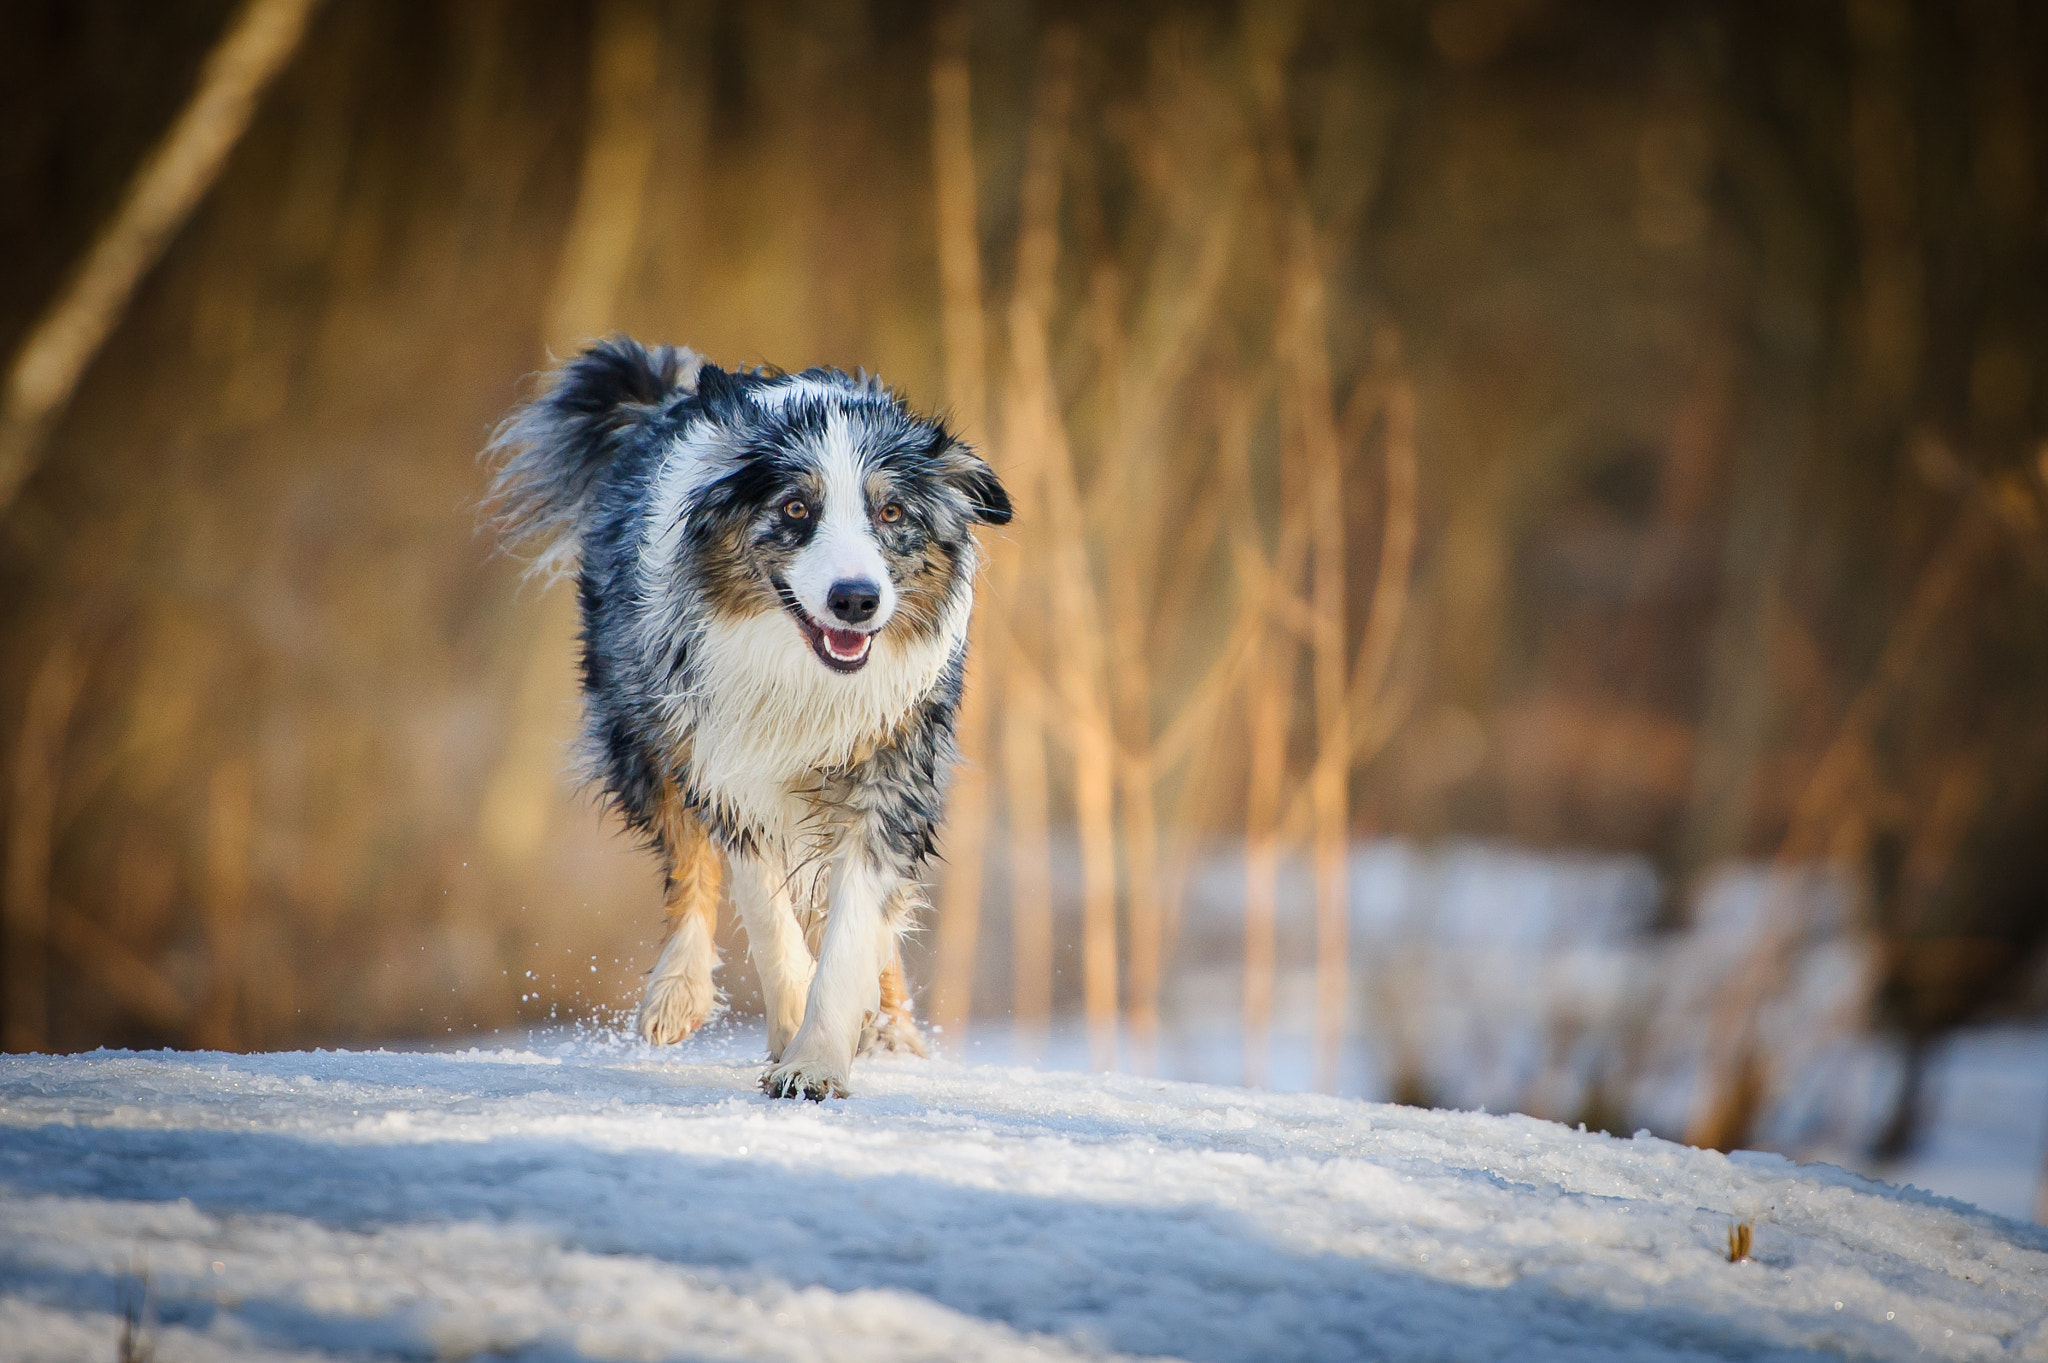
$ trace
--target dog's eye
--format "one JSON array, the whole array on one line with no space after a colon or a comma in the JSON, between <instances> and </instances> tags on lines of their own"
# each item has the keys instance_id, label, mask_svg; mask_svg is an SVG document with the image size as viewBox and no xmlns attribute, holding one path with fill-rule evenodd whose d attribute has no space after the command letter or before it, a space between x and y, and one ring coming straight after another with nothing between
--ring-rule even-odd
<instances>
[{"instance_id":1,"label":"dog's eye","mask_svg":"<svg viewBox=\"0 0 2048 1363\"><path fill-rule=\"evenodd\" d=\"M787 518L797 520L807 518L810 510L807 503L802 498L791 498L783 504L782 511Z\"/></svg>"},{"instance_id":2,"label":"dog's eye","mask_svg":"<svg viewBox=\"0 0 2048 1363\"><path fill-rule=\"evenodd\" d=\"M879 517L884 523L894 523L899 521L904 513L901 505L891 501L880 508Z\"/></svg>"}]
</instances>

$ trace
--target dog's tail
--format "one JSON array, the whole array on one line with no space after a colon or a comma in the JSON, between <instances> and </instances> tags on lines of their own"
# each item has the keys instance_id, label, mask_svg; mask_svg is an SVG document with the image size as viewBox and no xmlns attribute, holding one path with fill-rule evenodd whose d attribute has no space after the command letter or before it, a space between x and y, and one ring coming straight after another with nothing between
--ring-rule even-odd
<instances>
[{"instance_id":1,"label":"dog's tail","mask_svg":"<svg viewBox=\"0 0 2048 1363\"><path fill-rule=\"evenodd\" d=\"M627 448L643 423L660 412L675 393L694 391L703 358L687 348L661 346L651 350L621 335L594 343L549 373L536 397L512 410L496 429L483 457L494 467L486 511L504 546L539 545L529 571L551 576L570 569L578 556L600 474Z\"/></svg>"}]
</instances>

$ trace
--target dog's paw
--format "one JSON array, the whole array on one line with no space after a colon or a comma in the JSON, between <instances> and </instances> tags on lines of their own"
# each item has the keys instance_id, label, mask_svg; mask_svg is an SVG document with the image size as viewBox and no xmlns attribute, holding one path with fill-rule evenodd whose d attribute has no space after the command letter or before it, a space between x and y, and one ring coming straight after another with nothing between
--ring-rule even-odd
<instances>
[{"instance_id":1,"label":"dog's paw","mask_svg":"<svg viewBox=\"0 0 2048 1363\"><path fill-rule=\"evenodd\" d=\"M693 1035L717 1011L717 992L707 984L682 975L654 979L649 982L637 1017L637 1031L649 1042L656 1045L676 1044Z\"/></svg>"},{"instance_id":2,"label":"dog's paw","mask_svg":"<svg viewBox=\"0 0 2048 1363\"><path fill-rule=\"evenodd\" d=\"M870 1015L863 1029L858 1049L858 1055L893 1054L929 1058L928 1045L913 1017L908 1014L885 1009Z\"/></svg>"},{"instance_id":3,"label":"dog's paw","mask_svg":"<svg viewBox=\"0 0 2048 1363\"><path fill-rule=\"evenodd\" d=\"M763 1073L760 1083L763 1091L772 1098L805 1098L819 1103L829 1097L846 1098L848 1093L844 1074L821 1063L789 1062L772 1066Z\"/></svg>"}]
</instances>

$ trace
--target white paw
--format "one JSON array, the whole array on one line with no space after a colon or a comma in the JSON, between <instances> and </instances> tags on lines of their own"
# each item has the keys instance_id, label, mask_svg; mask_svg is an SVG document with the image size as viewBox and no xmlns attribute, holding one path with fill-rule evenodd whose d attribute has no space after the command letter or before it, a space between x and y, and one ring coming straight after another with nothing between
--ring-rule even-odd
<instances>
[{"instance_id":1,"label":"white paw","mask_svg":"<svg viewBox=\"0 0 2048 1363\"><path fill-rule=\"evenodd\" d=\"M763 1073L760 1083L764 1092L775 1098L804 1098L820 1102L829 1097L846 1098L848 1093L844 1069L821 1062L792 1061L772 1066Z\"/></svg>"},{"instance_id":2,"label":"white paw","mask_svg":"<svg viewBox=\"0 0 2048 1363\"><path fill-rule=\"evenodd\" d=\"M674 1044L688 1038L716 1012L718 1005L717 992L706 970L699 978L695 973L655 977L649 981L637 1017L637 1030L650 1043L658 1045Z\"/></svg>"},{"instance_id":3,"label":"white paw","mask_svg":"<svg viewBox=\"0 0 2048 1363\"><path fill-rule=\"evenodd\" d=\"M869 1015L862 1032L857 1055L886 1054L912 1055L923 1058L929 1055L928 1046L914 1019L908 1015L884 1010Z\"/></svg>"}]
</instances>

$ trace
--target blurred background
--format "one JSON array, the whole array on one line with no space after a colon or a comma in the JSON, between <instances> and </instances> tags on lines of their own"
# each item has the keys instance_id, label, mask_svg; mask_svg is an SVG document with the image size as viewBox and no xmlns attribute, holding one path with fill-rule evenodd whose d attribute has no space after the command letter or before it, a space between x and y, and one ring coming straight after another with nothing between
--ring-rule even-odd
<instances>
[{"instance_id":1,"label":"blurred background","mask_svg":"<svg viewBox=\"0 0 2048 1363\"><path fill-rule=\"evenodd\" d=\"M945 1052L1499 1110L1838 1161L2034 1216L2048 1105L2048 11L2020 0L1382 0L1368 4L790 4L17 0L0 19L0 837L6 1049L439 1043L619 1019L658 945L657 872L572 783L574 601L531 583L478 532L478 448L535 370L607 330L694 345L721 363L864 367L954 418L1006 476L1021 515L989 544L953 817L910 969ZM725 986L742 1017L758 996L730 922Z\"/></svg>"}]
</instances>

